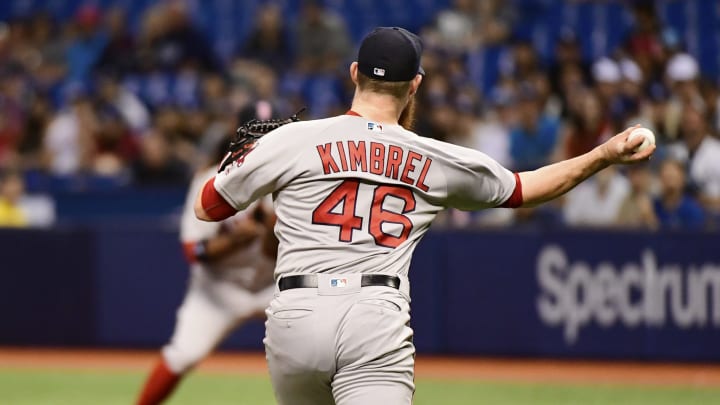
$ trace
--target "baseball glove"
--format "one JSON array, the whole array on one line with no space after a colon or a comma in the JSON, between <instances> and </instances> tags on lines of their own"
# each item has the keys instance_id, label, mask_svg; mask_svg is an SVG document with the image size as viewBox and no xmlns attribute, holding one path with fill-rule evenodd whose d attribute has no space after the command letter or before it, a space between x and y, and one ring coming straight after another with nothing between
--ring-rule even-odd
<instances>
[{"instance_id":1,"label":"baseball glove","mask_svg":"<svg viewBox=\"0 0 720 405\"><path fill-rule=\"evenodd\" d=\"M302 108L290 117L283 119L259 120L253 119L243 124L237 129L235 138L230 142L228 152L218 169L218 173L223 171L225 167L237 161L241 161L255 146L256 142L266 134L282 126L290 123L299 121L298 115L306 109Z\"/></svg>"}]
</instances>

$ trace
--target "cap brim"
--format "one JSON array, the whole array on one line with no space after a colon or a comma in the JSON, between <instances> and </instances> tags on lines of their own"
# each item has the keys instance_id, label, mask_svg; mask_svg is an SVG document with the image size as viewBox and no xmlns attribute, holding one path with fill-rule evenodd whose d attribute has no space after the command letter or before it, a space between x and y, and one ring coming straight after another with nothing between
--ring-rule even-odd
<instances>
[{"instance_id":1,"label":"cap brim","mask_svg":"<svg viewBox=\"0 0 720 405\"><path fill-rule=\"evenodd\" d=\"M425 76L425 72L423 68L421 67L419 67L418 70L418 74L423 75L421 76Z\"/></svg>"}]
</instances>

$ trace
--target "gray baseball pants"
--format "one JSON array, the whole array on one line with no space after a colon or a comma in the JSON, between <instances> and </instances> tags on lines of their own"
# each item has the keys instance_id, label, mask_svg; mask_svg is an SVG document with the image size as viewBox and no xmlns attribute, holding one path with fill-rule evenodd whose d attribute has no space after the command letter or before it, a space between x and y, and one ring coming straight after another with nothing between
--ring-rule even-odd
<instances>
[{"instance_id":1,"label":"gray baseball pants","mask_svg":"<svg viewBox=\"0 0 720 405\"><path fill-rule=\"evenodd\" d=\"M409 325L409 293L407 277L401 277L401 290L380 286L360 287L360 274L318 275L318 288L298 288L277 292L267 311L265 346L269 369L276 398L280 405L367 405L371 404L394 405L411 405L414 391L414 360L415 350L412 340L413 332Z\"/></svg>"}]
</instances>

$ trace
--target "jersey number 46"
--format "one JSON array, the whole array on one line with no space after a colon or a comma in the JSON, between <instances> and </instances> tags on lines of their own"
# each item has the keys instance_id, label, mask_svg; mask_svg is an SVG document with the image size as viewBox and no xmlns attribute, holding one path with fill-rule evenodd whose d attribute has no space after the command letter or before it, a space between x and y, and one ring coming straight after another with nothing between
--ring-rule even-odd
<instances>
[{"instance_id":1,"label":"jersey number 46","mask_svg":"<svg viewBox=\"0 0 720 405\"><path fill-rule=\"evenodd\" d=\"M369 233L374 239L376 244L384 247L395 248L407 240L411 232L413 225L411 221L405 214L412 212L416 206L415 198L411 190L403 187L386 185L379 185L374 188L371 208L369 214ZM345 180L335 189L329 195L313 212L312 219L314 224L335 226L339 227L339 240L343 242L351 242L353 237L353 231L362 229L363 218L357 215L356 211L357 199L360 184L359 180ZM404 207L401 213L393 212L383 208L383 204L388 195L404 201ZM399 235L394 235L383 231L382 227L385 222L401 225L401 231ZM342 202L342 209L339 213L333 211Z\"/></svg>"}]
</instances>

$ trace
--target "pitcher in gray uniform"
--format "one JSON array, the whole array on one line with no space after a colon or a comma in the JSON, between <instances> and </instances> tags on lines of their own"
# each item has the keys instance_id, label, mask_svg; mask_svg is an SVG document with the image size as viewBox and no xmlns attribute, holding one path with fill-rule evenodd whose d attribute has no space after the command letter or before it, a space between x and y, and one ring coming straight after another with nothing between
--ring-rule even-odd
<instances>
[{"instance_id":1,"label":"pitcher in gray uniform","mask_svg":"<svg viewBox=\"0 0 720 405\"><path fill-rule=\"evenodd\" d=\"M275 296L267 311L265 346L271 378L278 403L288 405L322 405L411 404L414 391L414 347L412 341L408 273L412 252L437 214L448 206L469 210L536 205L559 196L611 163L633 162L647 159L655 148L635 152L642 139L626 143L631 127L587 154L529 172L512 173L483 153L419 136L398 124L410 108L424 75L420 65L422 46L418 37L401 28L378 28L365 37L349 72L356 87L351 110L346 115L285 125L260 138L253 150L207 182L197 198L195 210L199 219L217 221L242 210L261 196L272 193L277 217L275 232L279 240Z\"/></svg>"}]
</instances>

